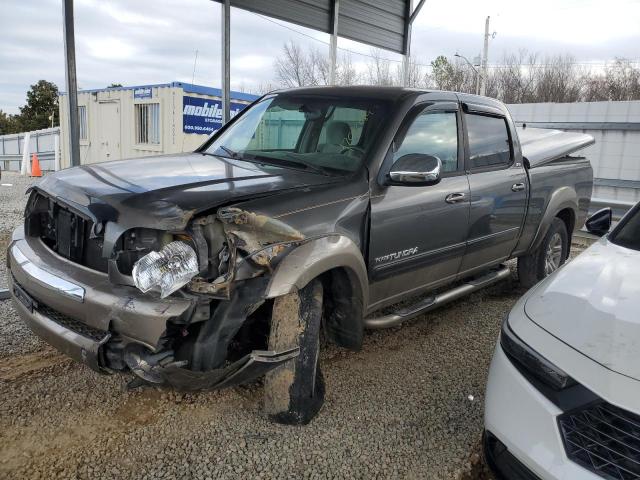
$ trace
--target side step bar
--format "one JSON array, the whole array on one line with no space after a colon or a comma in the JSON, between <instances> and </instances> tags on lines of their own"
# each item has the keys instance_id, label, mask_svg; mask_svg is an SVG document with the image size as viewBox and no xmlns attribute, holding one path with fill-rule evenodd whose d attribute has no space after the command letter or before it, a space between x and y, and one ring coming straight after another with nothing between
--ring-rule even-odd
<instances>
[{"instance_id":1,"label":"side step bar","mask_svg":"<svg viewBox=\"0 0 640 480\"><path fill-rule=\"evenodd\" d=\"M470 280L445 292L421 300L417 303L408 307L403 308L394 313L380 317L372 318L367 318L364 320L365 328L372 329L382 329L396 326L407 320L434 309L506 278L510 275L510 271L508 267L501 265L498 270L494 270L482 276Z\"/></svg>"}]
</instances>

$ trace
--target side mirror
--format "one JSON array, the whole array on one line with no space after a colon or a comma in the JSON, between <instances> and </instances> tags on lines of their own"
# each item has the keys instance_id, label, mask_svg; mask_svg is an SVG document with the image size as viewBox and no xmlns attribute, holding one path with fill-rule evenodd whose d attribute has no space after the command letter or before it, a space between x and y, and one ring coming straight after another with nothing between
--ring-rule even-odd
<instances>
[{"instance_id":1,"label":"side mirror","mask_svg":"<svg viewBox=\"0 0 640 480\"><path fill-rule=\"evenodd\" d=\"M586 220L585 225L588 231L593 234L599 236L603 236L610 230L612 222L612 209L608 207L597 211Z\"/></svg>"},{"instance_id":2,"label":"side mirror","mask_svg":"<svg viewBox=\"0 0 640 480\"><path fill-rule=\"evenodd\" d=\"M433 185L438 183L441 179L442 162L438 157L431 155L413 153L402 156L394 163L388 175L388 183L392 185L420 186Z\"/></svg>"}]
</instances>

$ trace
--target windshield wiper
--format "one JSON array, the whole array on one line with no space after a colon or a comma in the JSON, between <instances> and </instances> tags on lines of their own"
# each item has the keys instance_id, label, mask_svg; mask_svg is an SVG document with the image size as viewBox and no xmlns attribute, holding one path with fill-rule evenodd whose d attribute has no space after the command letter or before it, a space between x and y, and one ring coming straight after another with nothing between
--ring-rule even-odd
<instances>
[{"instance_id":1,"label":"windshield wiper","mask_svg":"<svg viewBox=\"0 0 640 480\"><path fill-rule=\"evenodd\" d=\"M248 155L237 152L223 145L219 145L218 148L223 150L230 158L235 159L258 163L268 164L276 166L287 167L302 167L307 170L324 175L329 175L326 169L304 161L290 154L286 154L292 158L290 159L285 159L261 156L252 154Z\"/></svg>"},{"instance_id":2,"label":"windshield wiper","mask_svg":"<svg viewBox=\"0 0 640 480\"><path fill-rule=\"evenodd\" d=\"M233 159L242 159L242 156L237 152L223 145L220 145L217 147L221 149L226 153Z\"/></svg>"},{"instance_id":3,"label":"windshield wiper","mask_svg":"<svg viewBox=\"0 0 640 480\"><path fill-rule=\"evenodd\" d=\"M305 161L296 157L291 154L287 153L288 160L283 160L281 161L303 166L307 169L318 173L326 175L328 174L327 170L321 167Z\"/></svg>"}]
</instances>

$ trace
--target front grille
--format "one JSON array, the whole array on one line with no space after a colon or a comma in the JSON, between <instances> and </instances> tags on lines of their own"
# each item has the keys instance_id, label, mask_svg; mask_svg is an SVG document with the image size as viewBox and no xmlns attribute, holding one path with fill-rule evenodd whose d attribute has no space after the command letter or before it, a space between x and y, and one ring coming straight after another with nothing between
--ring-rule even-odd
<instances>
[{"instance_id":1,"label":"front grille","mask_svg":"<svg viewBox=\"0 0 640 480\"><path fill-rule=\"evenodd\" d=\"M602 401L561 415L558 419L567 455L571 460L604 478L625 480L632 479L640 479L640 416Z\"/></svg>"},{"instance_id":2,"label":"front grille","mask_svg":"<svg viewBox=\"0 0 640 480\"><path fill-rule=\"evenodd\" d=\"M101 341L109 333L87 325L52 308L44 305L38 304L36 310L44 316L50 319L56 323L78 334L95 341Z\"/></svg>"},{"instance_id":3,"label":"front grille","mask_svg":"<svg viewBox=\"0 0 640 480\"><path fill-rule=\"evenodd\" d=\"M30 198L26 213L27 217L25 223L26 233L31 236L39 237L49 248L58 254L72 261L96 270L107 272L107 260L102 257L103 237L91 234L93 227L93 222L89 219L42 195L35 191Z\"/></svg>"}]
</instances>

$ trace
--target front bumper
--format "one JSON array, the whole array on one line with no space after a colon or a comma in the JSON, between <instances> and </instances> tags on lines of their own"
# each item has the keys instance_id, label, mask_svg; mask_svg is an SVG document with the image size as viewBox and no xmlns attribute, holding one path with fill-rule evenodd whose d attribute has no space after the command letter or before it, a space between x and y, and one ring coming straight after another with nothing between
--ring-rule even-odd
<instances>
[{"instance_id":1,"label":"front bumper","mask_svg":"<svg viewBox=\"0 0 640 480\"><path fill-rule=\"evenodd\" d=\"M105 363L101 356L101 348L111 337L111 333L96 330L88 332L86 328L73 328L73 322L64 322L65 317L58 314L52 314L50 309L42 309L9 275L9 289L15 302L15 308L25 323L35 334L60 351L75 360L85 364L94 370L101 372L106 371L104 367Z\"/></svg>"},{"instance_id":2,"label":"front bumper","mask_svg":"<svg viewBox=\"0 0 640 480\"><path fill-rule=\"evenodd\" d=\"M514 456L494 435L485 430L483 437L483 450L486 462L498 480L541 480L537 476Z\"/></svg>"},{"instance_id":3,"label":"front bumper","mask_svg":"<svg viewBox=\"0 0 640 480\"><path fill-rule=\"evenodd\" d=\"M112 285L106 274L92 270L64 259L51 251L38 238L25 238L22 228L15 231L7 253L9 288L18 312L27 325L39 336L59 350L99 371L105 366L100 358L100 349L113 333L124 343L133 342L142 344L153 351L166 329L167 321L189 314L193 307L192 300L174 297L163 299L143 294L132 287Z\"/></svg>"},{"instance_id":4,"label":"front bumper","mask_svg":"<svg viewBox=\"0 0 640 480\"><path fill-rule=\"evenodd\" d=\"M563 412L541 394L516 368L507 357L498 342L491 364L485 398L485 429L503 444L509 454L534 477L547 480L553 479L600 480L603 478L588 471L567 458L556 418Z\"/></svg>"}]
</instances>

